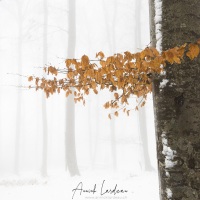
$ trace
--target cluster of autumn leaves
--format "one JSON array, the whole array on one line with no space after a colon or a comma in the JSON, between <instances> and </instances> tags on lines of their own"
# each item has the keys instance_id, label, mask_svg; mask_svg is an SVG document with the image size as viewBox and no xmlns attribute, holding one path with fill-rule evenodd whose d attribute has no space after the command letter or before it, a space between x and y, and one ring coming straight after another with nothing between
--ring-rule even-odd
<instances>
[{"instance_id":1,"label":"cluster of autumn leaves","mask_svg":"<svg viewBox=\"0 0 200 200\"><path fill-rule=\"evenodd\" d=\"M66 97L71 94L74 95L74 101L79 102L81 101L85 104L84 96L89 94L91 90L97 95L99 90L107 89L113 93L113 99L104 104L105 109L112 108L117 110L113 113L118 117L118 110L121 109L129 115L130 109L127 109L127 105L129 105L130 97L134 95L141 99L141 100L135 108L137 110L139 106L144 106L147 96L152 90L152 86L151 84L152 80L150 75L155 74L160 74L164 69L167 63L174 64L181 64L181 63L185 56L192 60L199 55L199 51L200 39L196 43L186 43L182 46L173 48L159 53L155 48L151 47L146 48L140 52L134 54L127 51L122 54L119 53L109 57L105 57L104 53L100 52L96 54L96 60L90 60L88 56L84 55L79 59L66 59L65 64L67 65L63 70L52 66L45 67L44 70L47 75L51 74L54 78L41 78L33 76L28 77L28 81L34 81L34 85L30 86L30 88L36 87L36 90L40 89L44 91L47 97L56 93L60 93L61 89L66 93ZM58 79L60 73L63 77Z\"/></svg>"}]
</instances>

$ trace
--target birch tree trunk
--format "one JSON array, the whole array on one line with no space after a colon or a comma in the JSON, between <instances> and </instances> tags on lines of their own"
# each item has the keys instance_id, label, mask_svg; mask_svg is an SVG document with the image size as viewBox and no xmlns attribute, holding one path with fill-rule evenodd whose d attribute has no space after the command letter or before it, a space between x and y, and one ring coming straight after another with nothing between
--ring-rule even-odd
<instances>
[{"instance_id":1,"label":"birch tree trunk","mask_svg":"<svg viewBox=\"0 0 200 200\"><path fill-rule=\"evenodd\" d=\"M43 137L42 162L42 168L41 170L42 176L46 177L47 175L47 164L48 140L47 122L46 104L46 99L44 94L42 94L42 115L43 133ZM46 63L47 64L47 44L47 35L48 17L48 5L47 0L43 0L43 7L44 13L43 24L44 22L43 29L43 65L44 67Z\"/></svg>"},{"instance_id":2,"label":"birch tree trunk","mask_svg":"<svg viewBox=\"0 0 200 200\"><path fill-rule=\"evenodd\" d=\"M75 107L73 97L72 95L67 98L66 109L66 124L65 139L65 143L66 151L65 149L66 163L66 169L68 169L71 176L80 175L77 163L76 153L75 134ZM69 58L73 58L75 57L75 53L76 33L76 20L75 15L76 17L75 10L76 0L68 0L69 9L68 22L68 37L67 56Z\"/></svg>"},{"instance_id":3,"label":"birch tree trunk","mask_svg":"<svg viewBox=\"0 0 200 200\"><path fill-rule=\"evenodd\" d=\"M180 65L167 65L165 78L167 83L164 87L161 85L162 79L160 78L154 80L153 89L155 120L157 143L157 149L158 165L160 184L160 199L164 200L168 199L181 200L195 200L200 199L200 120L200 66L200 59L198 58L191 62L187 57L183 63ZM193 42L199 38L200 38L200 0L185 0L181 1L177 0L162 0L159 6L157 1L155 2L156 8L163 12L160 21L157 15L155 23L152 28L160 29L162 35L161 48L164 50L188 42ZM154 23L155 12L154 11L153 0L150 1L151 22ZM155 39L155 29L150 32ZM154 41L153 43L154 47L156 44Z\"/></svg>"}]
</instances>

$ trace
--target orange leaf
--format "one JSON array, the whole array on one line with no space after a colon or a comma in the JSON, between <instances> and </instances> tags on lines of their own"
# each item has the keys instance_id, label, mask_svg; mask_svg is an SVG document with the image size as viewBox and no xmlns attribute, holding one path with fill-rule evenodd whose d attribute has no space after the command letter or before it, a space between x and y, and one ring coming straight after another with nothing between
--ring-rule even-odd
<instances>
[{"instance_id":1,"label":"orange leaf","mask_svg":"<svg viewBox=\"0 0 200 200\"><path fill-rule=\"evenodd\" d=\"M113 114L117 117L118 117L118 113L117 111Z\"/></svg>"},{"instance_id":2,"label":"orange leaf","mask_svg":"<svg viewBox=\"0 0 200 200\"><path fill-rule=\"evenodd\" d=\"M169 51L171 50L165 52L166 60L171 64L175 63L174 62L173 58L174 56L173 51Z\"/></svg>"},{"instance_id":3,"label":"orange leaf","mask_svg":"<svg viewBox=\"0 0 200 200\"><path fill-rule=\"evenodd\" d=\"M66 66L69 67L70 67L70 66L72 63L72 59L66 59L65 62Z\"/></svg>"},{"instance_id":4,"label":"orange leaf","mask_svg":"<svg viewBox=\"0 0 200 200\"><path fill-rule=\"evenodd\" d=\"M132 55L129 51L125 51L127 52L124 52L125 56L125 60L126 59L130 61L132 60Z\"/></svg>"},{"instance_id":5,"label":"orange leaf","mask_svg":"<svg viewBox=\"0 0 200 200\"><path fill-rule=\"evenodd\" d=\"M149 47L149 48L152 52L155 57L159 56L159 53L157 49L153 47Z\"/></svg>"},{"instance_id":6,"label":"orange leaf","mask_svg":"<svg viewBox=\"0 0 200 200\"><path fill-rule=\"evenodd\" d=\"M197 44L200 44L200 37L197 41Z\"/></svg>"},{"instance_id":7,"label":"orange leaf","mask_svg":"<svg viewBox=\"0 0 200 200\"><path fill-rule=\"evenodd\" d=\"M180 47L179 48L177 51L179 55L179 56L182 60L185 50L185 48L187 44L186 43Z\"/></svg>"},{"instance_id":8,"label":"orange leaf","mask_svg":"<svg viewBox=\"0 0 200 200\"><path fill-rule=\"evenodd\" d=\"M189 44L189 51L185 54L192 60L199 55L199 46L196 44Z\"/></svg>"},{"instance_id":9,"label":"orange leaf","mask_svg":"<svg viewBox=\"0 0 200 200\"><path fill-rule=\"evenodd\" d=\"M28 81L32 81L33 79L33 77L31 75L29 78L28 76Z\"/></svg>"},{"instance_id":10,"label":"orange leaf","mask_svg":"<svg viewBox=\"0 0 200 200\"><path fill-rule=\"evenodd\" d=\"M144 100L141 105L142 108L144 106L146 102Z\"/></svg>"},{"instance_id":11,"label":"orange leaf","mask_svg":"<svg viewBox=\"0 0 200 200\"><path fill-rule=\"evenodd\" d=\"M93 89L93 91L95 94L99 94L98 93L97 89Z\"/></svg>"},{"instance_id":12,"label":"orange leaf","mask_svg":"<svg viewBox=\"0 0 200 200\"><path fill-rule=\"evenodd\" d=\"M101 51L96 54L96 58L99 57L101 59L103 59L105 56L103 52Z\"/></svg>"},{"instance_id":13,"label":"orange leaf","mask_svg":"<svg viewBox=\"0 0 200 200\"><path fill-rule=\"evenodd\" d=\"M154 57L153 51L149 48L148 47L144 49L140 54L141 59L143 59L148 56L150 57Z\"/></svg>"},{"instance_id":14,"label":"orange leaf","mask_svg":"<svg viewBox=\"0 0 200 200\"><path fill-rule=\"evenodd\" d=\"M89 63L89 57L85 55L84 54L81 58L81 62L82 66L86 67Z\"/></svg>"},{"instance_id":15,"label":"orange leaf","mask_svg":"<svg viewBox=\"0 0 200 200\"><path fill-rule=\"evenodd\" d=\"M120 98L119 97L118 93L114 93L115 100L116 99Z\"/></svg>"},{"instance_id":16,"label":"orange leaf","mask_svg":"<svg viewBox=\"0 0 200 200\"><path fill-rule=\"evenodd\" d=\"M180 58L176 56L174 57L173 58L174 62L178 64L182 63L181 62Z\"/></svg>"},{"instance_id":17,"label":"orange leaf","mask_svg":"<svg viewBox=\"0 0 200 200\"><path fill-rule=\"evenodd\" d=\"M54 75L57 75L58 73L57 69L55 67L51 66L49 66L48 69L48 75L49 73L49 72Z\"/></svg>"},{"instance_id":18,"label":"orange leaf","mask_svg":"<svg viewBox=\"0 0 200 200\"><path fill-rule=\"evenodd\" d=\"M60 92L60 88L57 88L58 95Z\"/></svg>"},{"instance_id":19,"label":"orange leaf","mask_svg":"<svg viewBox=\"0 0 200 200\"><path fill-rule=\"evenodd\" d=\"M109 102L107 102L104 104L104 108L107 109L108 109L110 105Z\"/></svg>"},{"instance_id":20,"label":"orange leaf","mask_svg":"<svg viewBox=\"0 0 200 200\"><path fill-rule=\"evenodd\" d=\"M106 61L106 65L108 65L114 62L114 58L115 57L112 56L108 57Z\"/></svg>"},{"instance_id":21,"label":"orange leaf","mask_svg":"<svg viewBox=\"0 0 200 200\"><path fill-rule=\"evenodd\" d=\"M106 65L106 63L103 59L102 61L101 59L100 64L102 67L103 69Z\"/></svg>"}]
</instances>

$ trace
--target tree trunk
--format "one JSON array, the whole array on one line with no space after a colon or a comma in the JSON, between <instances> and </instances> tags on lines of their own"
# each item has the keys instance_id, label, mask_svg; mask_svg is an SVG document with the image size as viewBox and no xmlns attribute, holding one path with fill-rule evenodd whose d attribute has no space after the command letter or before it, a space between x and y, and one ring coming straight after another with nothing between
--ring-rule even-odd
<instances>
[{"instance_id":1,"label":"tree trunk","mask_svg":"<svg viewBox=\"0 0 200 200\"><path fill-rule=\"evenodd\" d=\"M110 124L111 140L111 148L113 163L112 162L113 166L113 170L116 170L117 168L117 160L116 145L116 141L115 124L115 118L112 118L110 122L112 124ZM117 3L119 2L115 1L114 4L114 12L112 26L113 24L112 29L112 35L113 36L109 37L109 39L112 43L112 47L111 49L112 53L115 53L116 49L116 36L115 38L116 34L115 28L116 24L117 10ZM108 30L108 27L107 28Z\"/></svg>"},{"instance_id":2,"label":"tree trunk","mask_svg":"<svg viewBox=\"0 0 200 200\"><path fill-rule=\"evenodd\" d=\"M191 61L187 58L184 58L185 61L180 65L167 65L165 78L167 83L164 87L160 84L163 80L160 78L154 80L153 89L156 133L157 141L157 147L158 165L160 184L160 198L163 200L169 199L182 200L195 200L200 199L200 123L200 80L199 76L200 66L200 58ZM160 23L157 16L155 22L161 24L160 28L162 36L161 47L164 50L188 42L193 42L200 37L200 28L199 24L200 20L200 0L182 0L184 1L174 0L170 1L166 0L162 0L161 10L162 12L162 19ZM157 10L160 5L157 4ZM150 33L154 34L155 30Z\"/></svg>"},{"instance_id":3,"label":"tree trunk","mask_svg":"<svg viewBox=\"0 0 200 200\"><path fill-rule=\"evenodd\" d=\"M91 153L93 153L92 156L92 160L91 165L92 163L92 169L94 169L96 162L97 154L99 146L100 131L99 130L100 126L99 125L99 115L100 117L98 105L99 105L99 97L97 97L96 104L95 115L95 119L96 123L94 124L96 124L95 128L95 132L94 136L95 134L94 138L95 136L94 147L94 151ZM91 124L90 125L91 127Z\"/></svg>"},{"instance_id":4,"label":"tree trunk","mask_svg":"<svg viewBox=\"0 0 200 200\"><path fill-rule=\"evenodd\" d=\"M20 161L20 148L21 130L21 92L19 89L17 96L17 100L16 125L16 130L15 147L14 168L15 174L19 175ZM22 10L20 1L17 1L18 13L18 50L17 48L18 54L18 73L21 74L22 74L22 30L23 26L22 17ZM19 75L18 81L18 85L21 85L21 78Z\"/></svg>"},{"instance_id":5,"label":"tree trunk","mask_svg":"<svg viewBox=\"0 0 200 200\"><path fill-rule=\"evenodd\" d=\"M42 94L42 118L43 130L43 134L42 159L42 166L41 173L43 177L46 177L47 175L47 161L48 143L48 139L47 122L46 104L46 101L45 94ZM47 35L48 17L48 9L47 0L43 0L44 20L43 18L43 22L44 24L43 27L43 65L44 67L46 63L47 65Z\"/></svg>"},{"instance_id":6,"label":"tree trunk","mask_svg":"<svg viewBox=\"0 0 200 200\"><path fill-rule=\"evenodd\" d=\"M142 153L144 161L144 170L149 171L153 170L153 168L151 164L148 148L148 138L147 131L146 114L145 107L141 107L138 112L139 124L139 132L142 144ZM135 32L135 50L140 49L142 48L141 41L141 17L140 19L141 13L141 1L135 1L135 25L136 23ZM141 100L141 98L139 98L139 103Z\"/></svg>"},{"instance_id":7,"label":"tree trunk","mask_svg":"<svg viewBox=\"0 0 200 200\"><path fill-rule=\"evenodd\" d=\"M66 124L65 139L65 143L66 151L65 149L66 157L66 169L68 169L71 176L79 175L79 172L77 162L76 154L75 135L75 107L74 103L73 96L69 96L67 99L66 112ZM67 53L67 57L72 58L74 58L75 54L76 31L76 24L75 11L75 7L76 1L74 0L68 0L69 4L68 27L68 42Z\"/></svg>"},{"instance_id":8,"label":"tree trunk","mask_svg":"<svg viewBox=\"0 0 200 200\"><path fill-rule=\"evenodd\" d=\"M2 120L0 120L0 161L1 163L2 155ZM1 87L0 88L0 95L1 93L0 98L0 119L2 119L2 110L1 112L2 108L1 110L2 106L2 95L3 93ZM1 46L2 48L1 39L2 39L0 35L0 54L2 51ZM2 63L1 58L0 59L0 63ZM2 74L1 70L0 73ZM1 166L0 169L1 171Z\"/></svg>"},{"instance_id":9,"label":"tree trunk","mask_svg":"<svg viewBox=\"0 0 200 200\"><path fill-rule=\"evenodd\" d=\"M106 7L105 1L103 1L103 8L105 13L105 17L106 33L108 35L106 35L108 39L109 51L110 54L114 54L116 50L116 33L115 28L116 24L117 8L117 1L114 2L114 11L112 23L111 29L108 28L110 27L107 18L108 20L108 13ZM115 124L115 118L113 117L110 121L110 138L111 143L110 144L111 148L112 166L113 170L116 170L117 166L117 160L116 145L116 141ZM111 98L112 100L112 95L114 94L111 94Z\"/></svg>"}]
</instances>

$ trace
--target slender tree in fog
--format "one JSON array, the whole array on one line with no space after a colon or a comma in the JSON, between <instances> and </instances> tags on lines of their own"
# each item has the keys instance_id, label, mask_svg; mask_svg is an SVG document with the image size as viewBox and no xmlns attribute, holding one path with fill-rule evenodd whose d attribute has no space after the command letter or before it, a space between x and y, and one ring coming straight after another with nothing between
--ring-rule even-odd
<instances>
[{"instance_id":1,"label":"slender tree in fog","mask_svg":"<svg viewBox=\"0 0 200 200\"><path fill-rule=\"evenodd\" d=\"M105 14L105 18L106 32L106 37L108 40L109 50L109 54L114 54L116 50L116 38L115 40L116 33L115 29L116 25L117 9L117 1L114 1L113 5L114 7L114 11L112 19L112 24L111 29L109 23L107 19L108 19L108 12L105 1L103 1L103 5ZM117 167L117 160L116 147L116 143L115 126L115 120L113 117L110 121L110 138L111 144L110 142L111 148L112 166L115 171Z\"/></svg>"},{"instance_id":2,"label":"slender tree in fog","mask_svg":"<svg viewBox=\"0 0 200 200\"><path fill-rule=\"evenodd\" d=\"M1 162L2 150L2 144L1 146L2 138L2 133L1 135L2 131L2 125L1 120L0 121L0 160ZM0 119L1 119L1 113L2 99L1 100L2 96L1 98L2 95L0 95ZM1 40L2 42L2 37L0 34L0 54L2 50ZM2 94L1 85L0 87L0 94ZM0 61L1 63L1 59L0 57ZM1 70L0 72L1 74Z\"/></svg>"},{"instance_id":3,"label":"slender tree in fog","mask_svg":"<svg viewBox=\"0 0 200 200\"><path fill-rule=\"evenodd\" d=\"M96 160L99 146L100 131L99 128L100 128L99 124L100 116L99 117L100 112L98 107L99 99L100 98L97 98L96 103L97 104L95 110L95 131L93 132L95 140L94 141L94 145L93 143L94 149L92 152L92 167L96 166L95 165ZM91 124L90 125L91 127Z\"/></svg>"},{"instance_id":4,"label":"slender tree in fog","mask_svg":"<svg viewBox=\"0 0 200 200\"><path fill-rule=\"evenodd\" d=\"M89 148L90 160L90 164L93 169L93 149L92 134L92 129L90 121L91 123L91 116L92 118L91 111L91 107L89 103L88 112L88 128L89 142Z\"/></svg>"},{"instance_id":5,"label":"slender tree in fog","mask_svg":"<svg viewBox=\"0 0 200 200\"><path fill-rule=\"evenodd\" d=\"M144 170L146 170L148 171L153 169L151 165L150 156L149 157L148 146L148 138L147 131L146 114L146 110L145 112L146 107L141 107L138 112L139 130L141 141L142 153L144 160ZM136 50L141 48L141 8L141 1L135 1L135 7L134 5L135 11L135 49ZM138 101L141 101L141 98L139 98Z\"/></svg>"},{"instance_id":6,"label":"slender tree in fog","mask_svg":"<svg viewBox=\"0 0 200 200\"><path fill-rule=\"evenodd\" d=\"M76 153L75 134L75 107L74 103L73 96L70 96L67 100L66 106L66 110L65 139L65 144L66 150L65 148L66 164L66 169L68 169L71 176L79 175L79 171L77 163ZM75 9L76 1L74 0L75 1L68 0L69 9L68 14L68 36L67 53L67 57L73 58L75 55L76 34L76 14Z\"/></svg>"},{"instance_id":7,"label":"slender tree in fog","mask_svg":"<svg viewBox=\"0 0 200 200\"><path fill-rule=\"evenodd\" d=\"M99 129L99 122L100 121L96 120L96 131L93 132L93 130L91 124L92 118L94 118L94 115L92 111L94 110L94 106L90 103L88 103L88 127L89 145L90 163L91 167L94 168L96 154L98 145ZM84 9L83 11L84 13L84 24L86 28L87 32L87 42L89 50L89 53L92 46L91 36L90 29L90 28L87 16L87 10ZM96 106L96 116L98 119L99 113L98 115L99 111ZM89 96L89 102L93 100L90 97ZM99 97L98 96L96 102L100 101L99 100Z\"/></svg>"},{"instance_id":8,"label":"slender tree in fog","mask_svg":"<svg viewBox=\"0 0 200 200\"><path fill-rule=\"evenodd\" d=\"M16 37L16 51L15 55L9 54L9 56L16 56L17 61L14 66L16 66L16 71L14 71L18 74L22 74L22 65L24 64L24 60L22 55L23 53L23 47L25 40L26 37L30 34L31 30L33 30L31 25L29 26L25 26L25 22L27 18L28 8L30 4L30 1L27 1L17 0L12 2L10 1L2 1L2 8L4 8L10 15L10 17L17 26L17 30L15 34L15 32L13 26L15 26L14 24L11 26L14 37ZM16 120L12 123L16 123L15 133L14 148L14 172L15 174L19 174L21 165L21 151L22 129L22 119L23 121L22 112L22 91L21 89L17 89L16 102L16 111L14 115L16 114ZM17 86L21 86L22 81L21 76L18 76L18 81ZM4 23L8 22L4 18ZM10 40L12 41L12 37Z\"/></svg>"},{"instance_id":9,"label":"slender tree in fog","mask_svg":"<svg viewBox=\"0 0 200 200\"><path fill-rule=\"evenodd\" d=\"M16 174L19 174L20 162L20 148L21 130L21 91L19 90L17 94L17 103L16 122L16 128L15 147L15 153L14 160L15 158L14 167L15 165L14 170ZM23 32L23 26L22 7L22 3L20 0L16 0L17 9L17 13L18 31L18 38L17 53L17 57L18 73L21 74L22 74L22 44L23 40L22 36ZM18 85L21 85L21 77L18 77Z\"/></svg>"},{"instance_id":10,"label":"slender tree in fog","mask_svg":"<svg viewBox=\"0 0 200 200\"><path fill-rule=\"evenodd\" d=\"M42 116L43 134L43 138L42 155L42 165L41 172L43 177L47 176L47 168L48 144L48 138L47 121L46 104L46 99L44 94L42 94ZM48 26L48 0L43 0L43 12L44 10L43 17L43 54L43 65L44 67L47 62L48 48L48 40L47 36Z\"/></svg>"},{"instance_id":11,"label":"slender tree in fog","mask_svg":"<svg viewBox=\"0 0 200 200\"><path fill-rule=\"evenodd\" d=\"M116 146L116 142L115 125L115 119L113 119L115 118L111 119L111 125L110 123L111 127L110 126L111 134L111 148L113 163L113 169L116 170L117 166L117 159ZM117 1L118 0L114 1L114 12L112 22L112 30L111 35L112 33L111 37L109 37L110 42L109 43L111 42L111 46L110 46L112 54L115 53L116 49L116 44L115 46L116 42L116 33L115 29L116 25L117 9Z\"/></svg>"}]
</instances>

